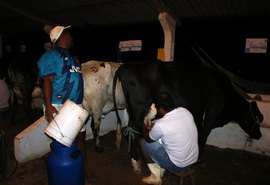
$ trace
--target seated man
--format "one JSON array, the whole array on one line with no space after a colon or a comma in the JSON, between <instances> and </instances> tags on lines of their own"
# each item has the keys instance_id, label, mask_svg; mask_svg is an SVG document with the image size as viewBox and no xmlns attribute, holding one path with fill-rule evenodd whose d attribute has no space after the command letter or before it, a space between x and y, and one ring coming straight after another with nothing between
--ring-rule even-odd
<instances>
[{"instance_id":1,"label":"seated man","mask_svg":"<svg viewBox=\"0 0 270 185\"><path fill-rule=\"evenodd\" d=\"M158 119L151 126L147 125L144 126L144 139L140 139L140 147L142 156L148 167L151 172L151 175L142 179L143 182L147 184L161 185L162 181L161 177L163 176L165 169L172 171L179 171L183 170L187 168L198 160L199 149L198 148L198 134L196 126L193 117L190 112L186 109L182 107L176 108L173 100L171 96L167 93L161 91L154 102L158 113L163 117Z\"/></svg>"}]
</instances>

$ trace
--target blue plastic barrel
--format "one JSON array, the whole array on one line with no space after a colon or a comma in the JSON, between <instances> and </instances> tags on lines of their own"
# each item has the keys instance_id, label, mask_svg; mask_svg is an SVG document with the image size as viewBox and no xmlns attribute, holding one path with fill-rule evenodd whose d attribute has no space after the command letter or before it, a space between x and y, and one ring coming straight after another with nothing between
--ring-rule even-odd
<instances>
[{"instance_id":1,"label":"blue plastic barrel","mask_svg":"<svg viewBox=\"0 0 270 185\"><path fill-rule=\"evenodd\" d=\"M76 141L74 141L70 147L68 147L54 140L51 144L51 152L49 153L47 166L48 180L48 184L51 185L84 185L84 159L82 153L78 150Z\"/></svg>"}]
</instances>

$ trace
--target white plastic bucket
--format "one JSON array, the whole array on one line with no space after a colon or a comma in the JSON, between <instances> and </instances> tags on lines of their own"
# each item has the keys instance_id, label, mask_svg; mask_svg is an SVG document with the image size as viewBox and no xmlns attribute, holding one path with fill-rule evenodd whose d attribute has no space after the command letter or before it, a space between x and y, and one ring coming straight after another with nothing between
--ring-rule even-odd
<instances>
[{"instance_id":1,"label":"white plastic bucket","mask_svg":"<svg viewBox=\"0 0 270 185\"><path fill-rule=\"evenodd\" d=\"M80 131L88 116L88 112L81 107L70 100L67 100L63 105L63 106L59 111L54 118L46 128L45 133L57 140L59 142L66 146L70 147L76 137Z\"/></svg>"}]
</instances>

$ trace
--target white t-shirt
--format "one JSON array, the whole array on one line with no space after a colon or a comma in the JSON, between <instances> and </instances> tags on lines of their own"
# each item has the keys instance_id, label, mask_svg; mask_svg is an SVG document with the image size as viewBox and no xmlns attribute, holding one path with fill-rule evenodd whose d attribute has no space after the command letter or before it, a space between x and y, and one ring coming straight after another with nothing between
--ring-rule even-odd
<instances>
[{"instance_id":1,"label":"white t-shirt","mask_svg":"<svg viewBox=\"0 0 270 185\"><path fill-rule=\"evenodd\" d=\"M9 107L9 104L10 92L8 88L8 86L5 81L5 80L0 79L0 108L4 108Z\"/></svg>"},{"instance_id":2,"label":"white t-shirt","mask_svg":"<svg viewBox=\"0 0 270 185\"><path fill-rule=\"evenodd\" d=\"M185 108L179 107L166 114L164 117L156 121L153 127L149 133L150 138L155 141L161 139L161 141L164 145L165 149L168 154L170 159L176 166L181 167L185 167L196 162L198 158L199 153L198 144L198 135L197 128L195 124L194 119L191 113Z\"/></svg>"}]
</instances>

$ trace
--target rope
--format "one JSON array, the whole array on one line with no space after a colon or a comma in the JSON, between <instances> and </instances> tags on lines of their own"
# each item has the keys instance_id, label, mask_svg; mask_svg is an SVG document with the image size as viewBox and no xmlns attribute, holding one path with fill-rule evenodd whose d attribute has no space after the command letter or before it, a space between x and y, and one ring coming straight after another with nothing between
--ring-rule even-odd
<instances>
[{"instance_id":1,"label":"rope","mask_svg":"<svg viewBox=\"0 0 270 185\"><path fill-rule=\"evenodd\" d=\"M131 146L131 142L134 138L135 137L134 134L139 134L141 133L135 130L131 127L127 127L123 132L124 136L128 136L128 152L130 153Z\"/></svg>"},{"instance_id":2,"label":"rope","mask_svg":"<svg viewBox=\"0 0 270 185\"><path fill-rule=\"evenodd\" d=\"M240 164L237 159L243 152L245 149L247 145L247 143L250 148L253 144L253 141L251 137L247 137L246 141L243 148L238 154L239 155L236 155L232 161L233 164L240 165Z\"/></svg>"}]
</instances>

